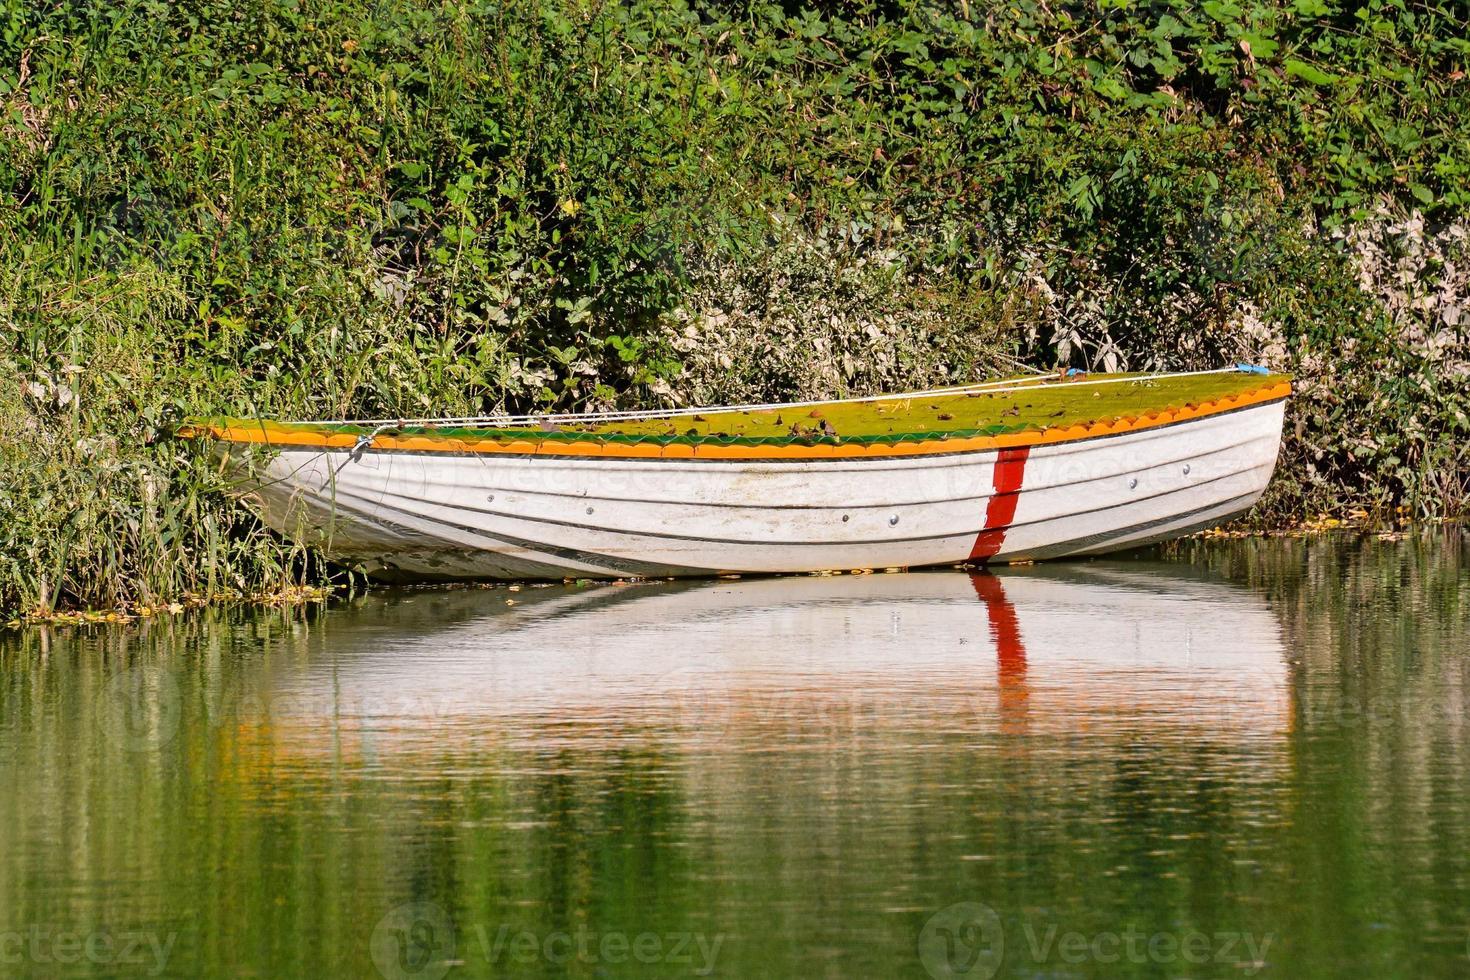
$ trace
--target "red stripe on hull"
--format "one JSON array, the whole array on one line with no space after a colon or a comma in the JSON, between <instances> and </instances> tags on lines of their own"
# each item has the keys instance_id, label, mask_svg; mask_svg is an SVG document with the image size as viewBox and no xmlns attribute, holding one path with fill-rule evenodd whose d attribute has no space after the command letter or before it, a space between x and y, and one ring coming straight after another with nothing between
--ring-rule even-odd
<instances>
[{"instance_id":1,"label":"red stripe on hull","mask_svg":"<svg viewBox=\"0 0 1470 980\"><path fill-rule=\"evenodd\" d=\"M1026 462L1029 456L1030 447L1000 449L994 469L993 482L994 493L988 501L984 526L977 536L969 557L970 561L982 562L999 553L1004 542L1006 531L1014 520Z\"/></svg>"}]
</instances>

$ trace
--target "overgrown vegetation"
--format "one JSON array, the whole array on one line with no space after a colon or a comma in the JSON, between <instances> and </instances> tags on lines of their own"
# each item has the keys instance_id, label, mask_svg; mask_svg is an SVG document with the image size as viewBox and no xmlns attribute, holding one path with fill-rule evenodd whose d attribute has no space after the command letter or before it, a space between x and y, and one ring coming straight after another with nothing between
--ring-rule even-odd
<instances>
[{"instance_id":1,"label":"overgrown vegetation","mask_svg":"<svg viewBox=\"0 0 1470 980\"><path fill-rule=\"evenodd\" d=\"M160 436L182 414L413 415L845 392L968 377L1026 363L1140 368L1205 366L1248 356L1302 376L1273 517L1347 504L1439 515L1465 506L1470 365L1465 334L1470 196L1470 45L1459 0L925 3L902 0L818 5L560 0L0 1L0 370L0 609L147 601L230 588L248 591L304 575L308 562L226 502L206 462Z\"/></svg>"}]
</instances>

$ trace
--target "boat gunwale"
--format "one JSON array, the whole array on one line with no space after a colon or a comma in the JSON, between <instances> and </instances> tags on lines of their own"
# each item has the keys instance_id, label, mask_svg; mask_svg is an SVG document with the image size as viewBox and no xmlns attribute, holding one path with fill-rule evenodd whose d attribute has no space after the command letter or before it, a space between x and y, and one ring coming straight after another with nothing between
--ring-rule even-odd
<instances>
[{"instance_id":1,"label":"boat gunwale","mask_svg":"<svg viewBox=\"0 0 1470 980\"><path fill-rule=\"evenodd\" d=\"M296 423L228 418L188 420L175 431L178 437L278 449L421 454L452 456L503 456L645 460L808 461L951 455L999 449L1072 443L1167 427L1282 401L1293 392L1289 375L1261 376L1258 387L1182 405L1164 405L1142 414L1038 427L1030 423L937 431L857 435L763 436L641 434L514 428L367 427L349 424Z\"/></svg>"}]
</instances>

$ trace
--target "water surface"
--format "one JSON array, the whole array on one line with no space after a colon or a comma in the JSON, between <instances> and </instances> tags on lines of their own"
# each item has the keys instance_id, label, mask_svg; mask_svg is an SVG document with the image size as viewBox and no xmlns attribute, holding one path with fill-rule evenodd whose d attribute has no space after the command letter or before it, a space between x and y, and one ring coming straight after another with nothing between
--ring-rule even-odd
<instances>
[{"instance_id":1,"label":"water surface","mask_svg":"<svg viewBox=\"0 0 1470 980\"><path fill-rule=\"evenodd\" d=\"M1333 539L1197 543L1133 558L1001 570L507 589L399 590L317 609L214 611L124 628L36 630L0 638L0 974L27 976L611 976L1456 976L1470 968L1470 549L1452 529L1396 541Z\"/></svg>"}]
</instances>

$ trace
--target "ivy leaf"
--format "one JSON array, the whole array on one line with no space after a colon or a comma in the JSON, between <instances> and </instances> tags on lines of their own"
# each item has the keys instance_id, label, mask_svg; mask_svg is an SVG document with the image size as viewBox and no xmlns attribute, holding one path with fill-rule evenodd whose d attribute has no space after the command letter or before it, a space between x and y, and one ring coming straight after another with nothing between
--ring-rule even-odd
<instances>
[{"instance_id":1,"label":"ivy leaf","mask_svg":"<svg viewBox=\"0 0 1470 980\"><path fill-rule=\"evenodd\" d=\"M1201 5L1205 13L1213 19L1221 23L1228 23L1238 20L1244 12L1241 7L1233 3L1216 0L1208 0Z\"/></svg>"},{"instance_id":2,"label":"ivy leaf","mask_svg":"<svg viewBox=\"0 0 1470 980\"><path fill-rule=\"evenodd\" d=\"M1279 47L1279 42L1256 33L1246 32L1241 34L1241 39L1249 45L1251 55L1260 59L1268 59L1272 57Z\"/></svg>"}]
</instances>

